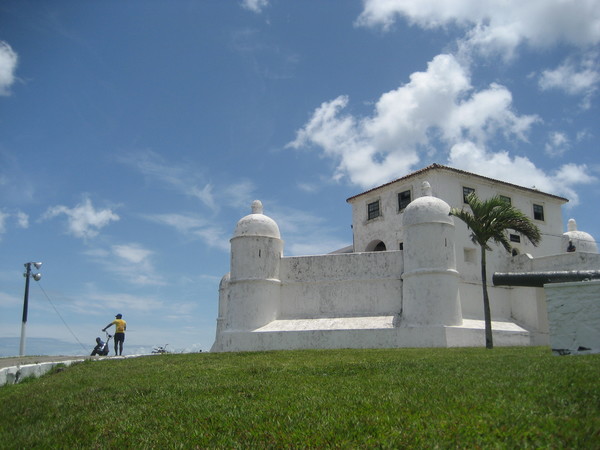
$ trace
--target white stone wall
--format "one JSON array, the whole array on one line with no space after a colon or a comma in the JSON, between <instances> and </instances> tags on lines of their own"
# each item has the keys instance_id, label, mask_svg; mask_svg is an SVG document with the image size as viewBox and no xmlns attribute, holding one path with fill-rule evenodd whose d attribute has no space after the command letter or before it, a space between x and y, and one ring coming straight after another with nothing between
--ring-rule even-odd
<instances>
[{"instance_id":1,"label":"white stone wall","mask_svg":"<svg viewBox=\"0 0 600 450\"><path fill-rule=\"evenodd\" d=\"M468 283L460 282L459 288L461 303L461 310L464 318L479 319L483 319L483 293L481 283ZM508 289L493 286L491 280L491 275L488 279L488 290L492 319L497 320L509 320L515 318L511 306L512 291ZM529 300L522 298L521 301L524 307L529 307ZM519 322L524 325L529 325L525 322Z\"/></svg>"},{"instance_id":2,"label":"white stone wall","mask_svg":"<svg viewBox=\"0 0 600 450\"><path fill-rule=\"evenodd\" d=\"M582 282L547 284L544 288L546 294L549 323L550 345L554 352L560 354L595 353L600 353L600 281L586 281Z\"/></svg>"},{"instance_id":3,"label":"white stone wall","mask_svg":"<svg viewBox=\"0 0 600 450\"><path fill-rule=\"evenodd\" d=\"M526 255L522 255L515 259L509 270L513 272L552 271L577 270L600 270L600 254L588 253L577 253L564 253L541 257L533 259Z\"/></svg>"},{"instance_id":4,"label":"white stone wall","mask_svg":"<svg viewBox=\"0 0 600 450\"><path fill-rule=\"evenodd\" d=\"M300 318L370 316L396 314L400 313L402 288L401 276L403 269L403 255L401 251L342 254L282 258L280 269L281 288L280 319L296 319Z\"/></svg>"}]
</instances>

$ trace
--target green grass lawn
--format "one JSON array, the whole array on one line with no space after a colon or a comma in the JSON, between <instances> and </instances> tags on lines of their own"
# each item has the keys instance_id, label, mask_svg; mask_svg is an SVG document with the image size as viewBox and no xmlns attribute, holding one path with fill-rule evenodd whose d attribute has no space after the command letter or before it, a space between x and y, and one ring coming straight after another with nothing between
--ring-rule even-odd
<instances>
[{"instance_id":1,"label":"green grass lawn","mask_svg":"<svg viewBox=\"0 0 600 450\"><path fill-rule=\"evenodd\" d=\"M335 447L403 447L600 448L600 355L556 357L548 348L331 350L212 354L173 354L117 360L89 361L33 379L0 388L0 448L78 448Z\"/></svg>"}]
</instances>

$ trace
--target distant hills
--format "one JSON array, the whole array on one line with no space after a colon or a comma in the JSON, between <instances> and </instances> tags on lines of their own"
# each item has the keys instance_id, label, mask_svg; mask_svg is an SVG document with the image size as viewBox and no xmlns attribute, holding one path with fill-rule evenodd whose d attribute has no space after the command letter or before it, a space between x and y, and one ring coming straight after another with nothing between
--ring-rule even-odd
<instances>
[{"instance_id":1,"label":"distant hills","mask_svg":"<svg viewBox=\"0 0 600 450\"><path fill-rule=\"evenodd\" d=\"M89 348L84 348L78 344L51 338L36 338L32 337L26 339L25 355L83 355L91 353L95 343L90 343ZM0 337L0 357L19 356L20 341L20 337Z\"/></svg>"}]
</instances>

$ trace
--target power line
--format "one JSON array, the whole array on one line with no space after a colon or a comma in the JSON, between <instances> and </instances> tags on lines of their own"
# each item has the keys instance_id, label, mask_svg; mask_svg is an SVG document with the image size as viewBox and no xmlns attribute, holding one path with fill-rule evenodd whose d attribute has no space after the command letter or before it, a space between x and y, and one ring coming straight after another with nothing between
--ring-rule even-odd
<instances>
[{"instance_id":1,"label":"power line","mask_svg":"<svg viewBox=\"0 0 600 450\"><path fill-rule=\"evenodd\" d=\"M82 344L63 318L55 306L46 292L43 288L39 280L37 284L40 288L44 294L46 298L53 308L65 326L83 349L85 351L87 351L86 347Z\"/></svg>"}]
</instances>

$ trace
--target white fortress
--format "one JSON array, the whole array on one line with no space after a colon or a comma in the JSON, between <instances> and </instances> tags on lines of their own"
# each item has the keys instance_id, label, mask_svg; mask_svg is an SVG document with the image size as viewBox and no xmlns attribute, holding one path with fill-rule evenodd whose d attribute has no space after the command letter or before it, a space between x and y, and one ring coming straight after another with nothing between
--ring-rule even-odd
<instances>
[{"instance_id":1,"label":"white fortress","mask_svg":"<svg viewBox=\"0 0 600 450\"><path fill-rule=\"evenodd\" d=\"M569 221L568 231L563 233L561 208L568 200L564 198L440 165L434 164L416 172L348 199L352 207L353 246L328 255L286 257L278 225L264 213L260 200L252 203L252 212L238 222L231 240L231 270L220 283L216 339L211 351L246 351L288 349L485 346L479 249L470 239L470 233L461 221L448 215L451 207L467 207L463 200L473 189L482 200L498 194L530 216L542 233L542 242L537 248L518 234L510 234L512 254L497 246L487 254L488 275L495 345L549 345L549 326L544 289L525 287L495 287L490 284L493 272L600 269L600 257L593 237L577 229L574 219ZM570 242L576 250L567 251Z\"/></svg>"}]
</instances>

